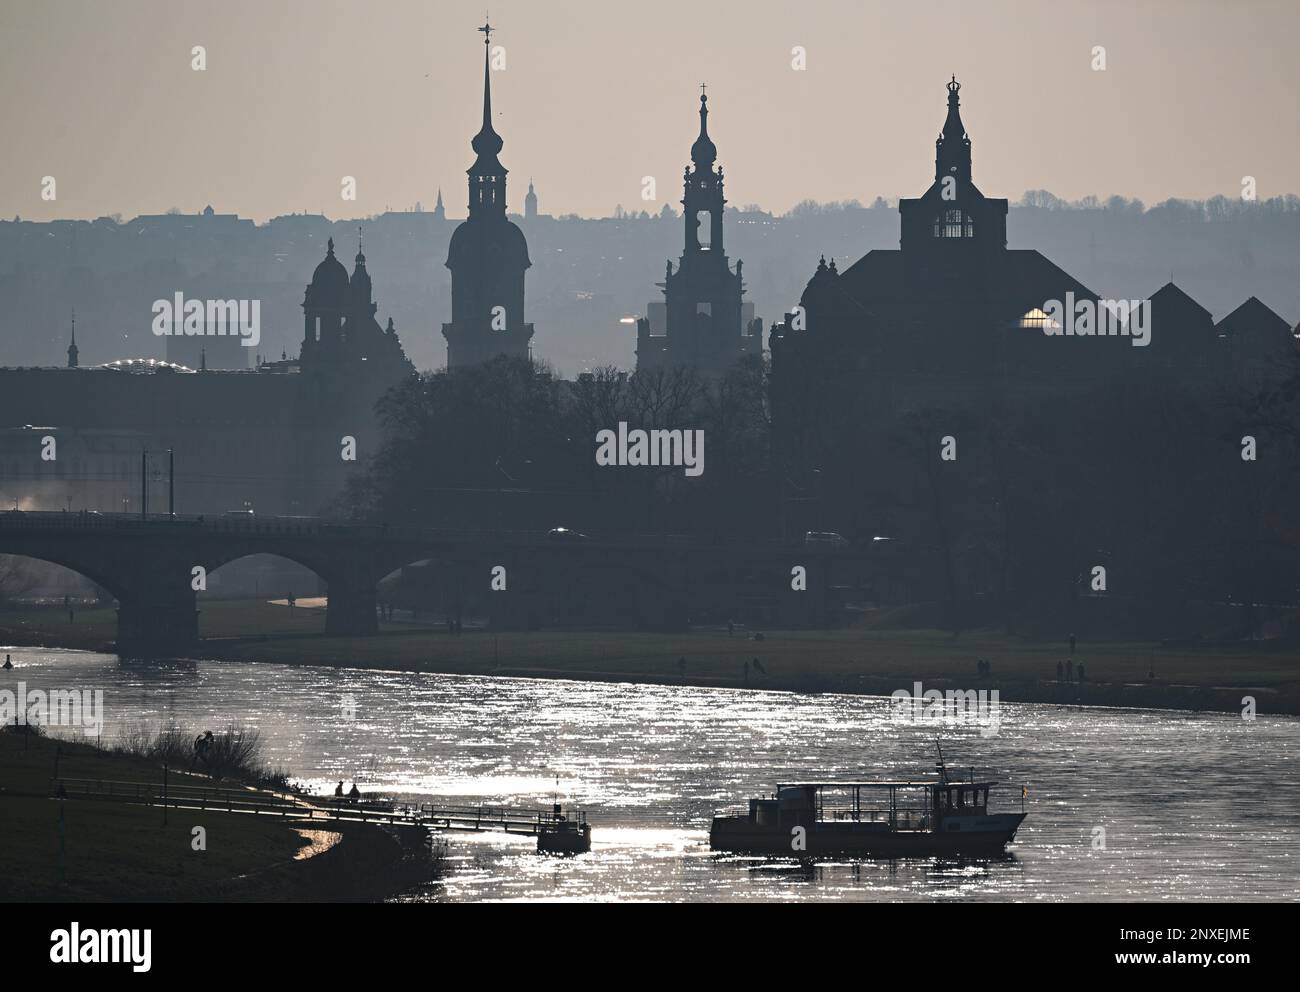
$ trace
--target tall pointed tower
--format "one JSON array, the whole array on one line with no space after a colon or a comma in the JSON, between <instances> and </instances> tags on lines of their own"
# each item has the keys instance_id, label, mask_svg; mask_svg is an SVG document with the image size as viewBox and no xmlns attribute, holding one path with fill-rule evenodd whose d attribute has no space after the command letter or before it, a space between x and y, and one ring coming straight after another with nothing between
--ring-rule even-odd
<instances>
[{"instance_id":1,"label":"tall pointed tower","mask_svg":"<svg viewBox=\"0 0 1300 992\"><path fill-rule=\"evenodd\" d=\"M525 206L524 215L526 220L533 220L537 218L538 214L538 198L536 194L532 180L530 179L527 193L525 197Z\"/></svg>"},{"instance_id":2,"label":"tall pointed tower","mask_svg":"<svg viewBox=\"0 0 1300 992\"><path fill-rule=\"evenodd\" d=\"M947 85L947 115L941 132L936 141L935 178L930 188L920 198L900 200L901 239L900 246L907 255L911 268L928 273L986 263L1000 255L1006 247L1006 221L1008 205L1005 199L986 198L975 185L972 178L972 143L960 116L959 83L954 76Z\"/></svg>"},{"instance_id":3,"label":"tall pointed tower","mask_svg":"<svg viewBox=\"0 0 1300 992\"><path fill-rule=\"evenodd\" d=\"M747 325L742 316L742 262L732 272L725 252L723 218L725 203L722 168L715 166L718 151L708 132L708 99L701 86L699 134L691 148L692 165L684 171L684 250L675 273L670 260L662 286L665 297L665 334L653 334L649 319L638 322L637 369L688 365L709 376L725 372L741 355L761 349L761 330Z\"/></svg>"},{"instance_id":4,"label":"tall pointed tower","mask_svg":"<svg viewBox=\"0 0 1300 992\"><path fill-rule=\"evenodd\" d=\"M477 159L469 169L469 217L452 234L446 265L452 273L452 321L442 326L448 349L448 369L481 363L499 355L527 359L534 327L524 320L524 274L531 265L523 231L506 218L506 169L497 158L504 142L492 125L490 81L490 24L483 25L485 49L482 127L471 143Z\"/></svg>"},{"instance_id":5,"label":"tall pointed tower","mask_svg":"<svg viewBox=\"0 0 1300 992\"><path fill-rule=\"evenodd\" d=\"M75 309L73 309L71 319L71 342L67 350L67 368L77 368L79 364L79 350L76 343L75 330Z\"/></svg>"}]
</instances>

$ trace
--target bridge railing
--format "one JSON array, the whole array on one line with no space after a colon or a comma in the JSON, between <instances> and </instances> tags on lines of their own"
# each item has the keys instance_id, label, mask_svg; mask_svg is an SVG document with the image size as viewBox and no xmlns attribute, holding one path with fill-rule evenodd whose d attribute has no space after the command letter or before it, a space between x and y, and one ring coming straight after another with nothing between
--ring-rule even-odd
<instances>
[{"instance_id":1,"label":"bridge railing","mask_svg":"<svg viewBox=\"0 0 1300 992\"><path fill-rule=\"evenodd\" d=\"M293 798L271 793L248 790L154 782L59 778L51 780L51 794L59 798L88 799L107 801L137 802L152 805L184 806L233 812L264 812L282 815L306 815L306 808Z\"/></svg>"},{"instance_id":2,"label":"bridge railing","mask_svg":"<svg viewBox=\"0 0 1300 992\"><path fill-rule=\"evenodd\" d=\"M861 554L858 550L821 545L807 546L802 541L785 542L772 538L741 538L679 534L627 534L559 539L551 531L459 529L368 523L325 518L285 516L239 517L158 514L104 513L89 511L8 511L0 511L0 531L91 531L101 533L197 533L251 536L317 537L416 544L485 545L579 549L639 548L701 550L759 551L796 550L816 557Z\"/></svg>"}]
</instances>

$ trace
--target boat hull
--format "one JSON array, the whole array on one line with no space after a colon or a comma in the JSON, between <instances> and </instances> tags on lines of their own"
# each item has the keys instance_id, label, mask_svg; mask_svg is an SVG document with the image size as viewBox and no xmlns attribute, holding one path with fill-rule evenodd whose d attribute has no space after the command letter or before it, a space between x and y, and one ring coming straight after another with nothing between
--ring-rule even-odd
<instances>
[{"instance_id":1,"label":"boat hull","mask_svg":"<svg viewBox=\"0 0 1300 992\"><path fill-rule=\"evenodd\" d=\"M946 856L998 856L1013 839L1026 813L1006 813L965 818L945 823L943 830L890 830L886 824L843 822L816 822L805 825L776 826L756 823L746 816L722 816L714 818L710 831L710 847L716 851L739 854L804 858L832 855L892 858Z\"/></svg>"},{"instance_id":2,"label":"boat hull","mask_svg":"<svg viewBox=\"0 0 1300 992\"><path fill-rule=\"evenodd\" d=\"M563 828L542 829L538 834L538 851L542 853L570 855L590 852L591 842L591 833L590 826L584 823L579 825L568 825Z\"/></svg>"}]
</instances>

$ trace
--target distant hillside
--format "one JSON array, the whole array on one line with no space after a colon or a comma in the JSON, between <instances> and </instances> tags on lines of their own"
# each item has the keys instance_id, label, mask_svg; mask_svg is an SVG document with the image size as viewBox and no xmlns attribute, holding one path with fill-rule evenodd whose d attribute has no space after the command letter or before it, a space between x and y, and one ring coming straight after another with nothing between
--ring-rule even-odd
<instances>
[{"instance_id":1,"label":"distant hillside","mask_svg":"<svg viewBox=\"0 0 1300 992\"><path fill-rule=\"evenodd\" d=\"M206 214L38 223L15 220L0 223L0 365L62 365L66 358L71 310L76 307L81 364L90 365L125 357L164 357L164 341L150 332L152 302L182 292L188 297L262 299L262 355L296 354L302 334L301 295L331 236L351 271L359 224L312 215L283 216L260 226L232 215ZM1293 195L1249 204L1220 197L1206 202L1168 201L1150 208L1122 198L1066 203L1037 190L1012 206L1008 223L1009 246L1038 249L1101 295L1130 298L1146 297L1172 278L1219 318L1254 294L1294 325L1300 320L1300 199ZM599 364L632 365L635 326L620 319L644 313L669 258L676 260L683 242L682 219L666 209L658 215L622 213L612 218L544 217L520 222L529 240L528 317L537 327L533 351L568 375ZM873 205L804 203L779 218L752 207L728 211L725 248L733 262L743 258L748 297L768 324L796 303L821 254L839 259L841 268L871 249L898 246L898 216L895 205L878 198ZM391 316L412 360L421 368L440 367L446 360L440 325L450 317L450 278L444 266L448 239L456 223L425 212L392 212L363 221L364 246L382 324Z\"/></svg>"}]
</instances>

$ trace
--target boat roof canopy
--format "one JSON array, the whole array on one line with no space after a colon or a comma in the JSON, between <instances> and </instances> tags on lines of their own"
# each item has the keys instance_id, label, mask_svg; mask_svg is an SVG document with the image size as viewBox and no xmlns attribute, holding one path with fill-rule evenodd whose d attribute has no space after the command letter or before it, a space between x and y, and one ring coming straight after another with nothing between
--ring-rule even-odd
<instances>
[{"instance_id":1,"label":"boat roof canopy","mask_svg":"<svg viewBox=\"0 0 1300 992\"><path fill-rule=\"evenodd\" d=\"M777 783L777 790L796 788L833 789L858 788L927 788L939 785L947 787L990 787L998 784L996 780L968 781L949 780L943 783L936 779L916 781L862 781Z\"/></svg>"}]
</instances>

